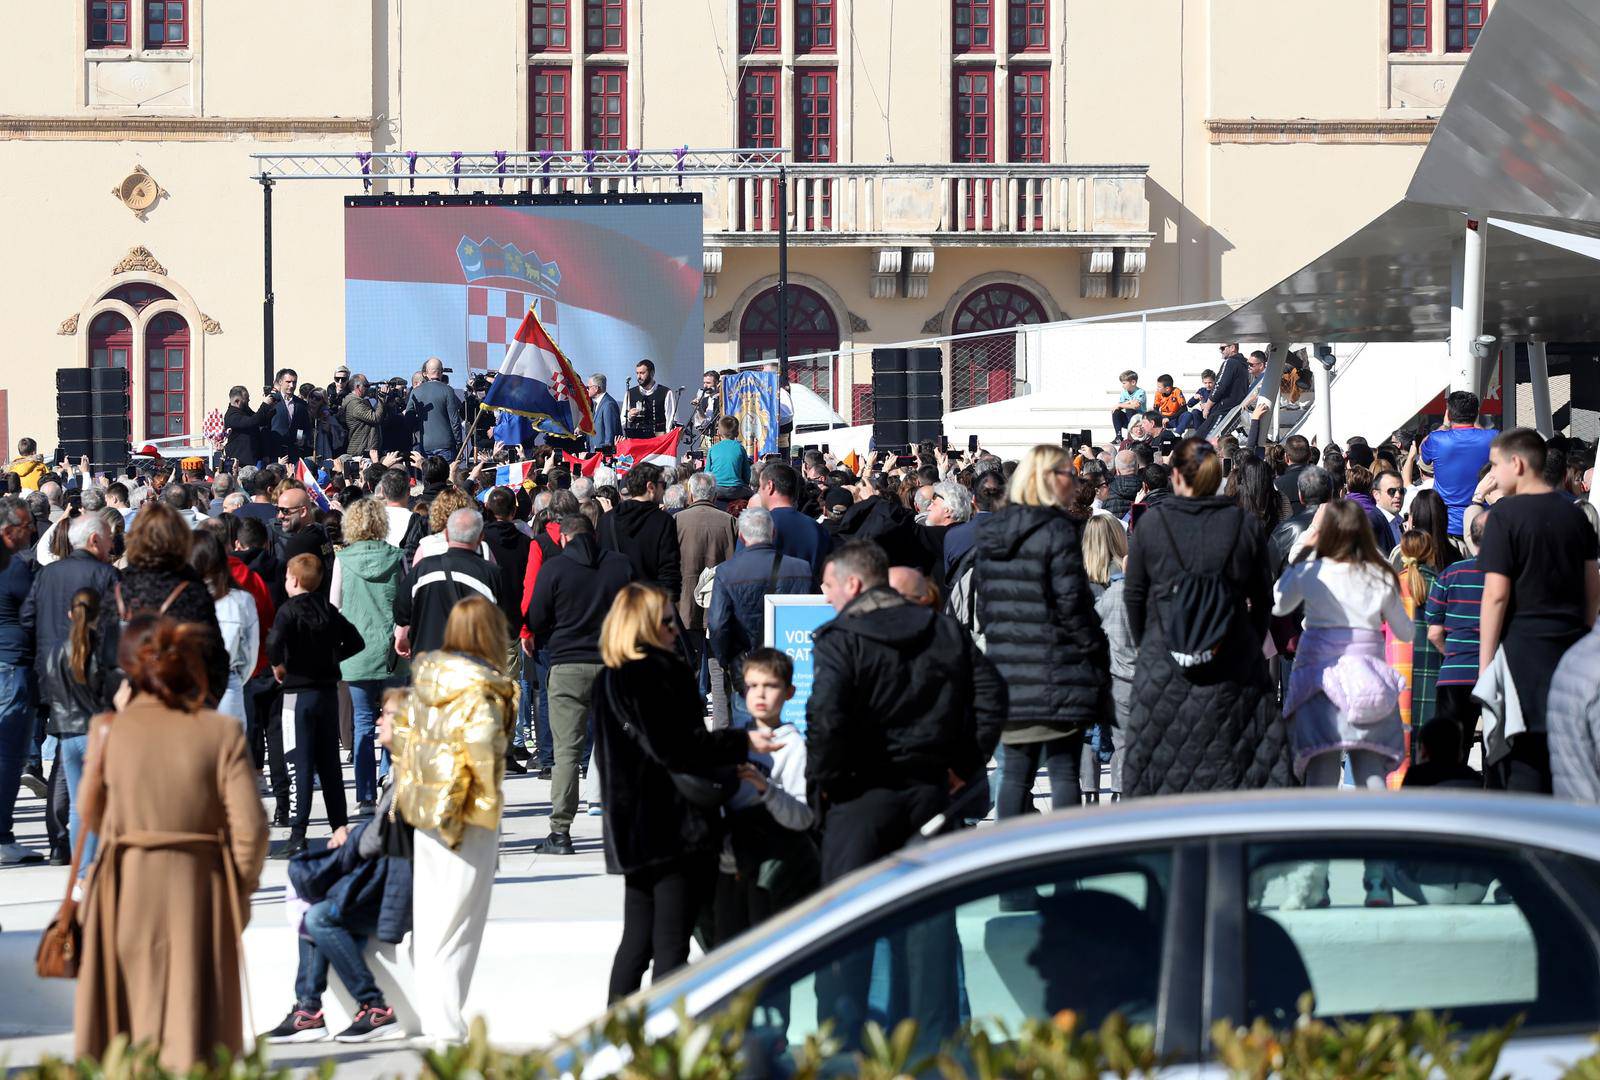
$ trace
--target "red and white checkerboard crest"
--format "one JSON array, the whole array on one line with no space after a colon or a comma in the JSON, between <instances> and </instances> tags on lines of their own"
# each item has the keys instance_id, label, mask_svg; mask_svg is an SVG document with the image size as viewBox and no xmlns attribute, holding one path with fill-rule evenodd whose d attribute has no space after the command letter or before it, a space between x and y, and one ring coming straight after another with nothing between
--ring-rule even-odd
<instances>
[{"instance_id":1,"label":"red and white checkerboard crest","mask_svg":"<svg viewBox=\"0 0 1600 1080\"><path fill-rule=\"evenodd\" d=\"M469 371L499 371L507 350L531 303L535 306L542 321L552 336L556 337L556 304L548 297L521 290L469 284L467 290L466 336Z\"/></svg>"}]
</instances>

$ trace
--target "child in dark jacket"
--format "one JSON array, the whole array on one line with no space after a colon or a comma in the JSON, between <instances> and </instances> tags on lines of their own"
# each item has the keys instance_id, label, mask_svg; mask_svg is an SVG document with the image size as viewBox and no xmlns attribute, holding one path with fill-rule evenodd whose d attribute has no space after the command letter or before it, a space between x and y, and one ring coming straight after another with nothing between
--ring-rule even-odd
<instances>
[{"instance_id":1,"label":"child in dark jacket","mask_svg":"<svg viewBox=\"0 0 1600 1080\"><path fill-rule=\"evenodd\" d=\"M375 934L382 941L398 944L411 927L411 891L409 827L393 811L392 773L380 779L382 790L374 817L351 830L339 829L330 840L328 851L309 854L291 864L290 879L299 900L310 903L301 920L295 1006L276 1028L260 1037L267 1042L319 1041L328 1037L322 1007L330 964L358 1006L352 1025L334 1038L341 1042L363 1042L402 1037L403 1033L362 955L367 939ZM386 750L391 746L395 719L405 707L409 690L387 689L377 727L377 744Z\"/></svg>"},{"instance_id":2,"label":"child in dark jacket","mask_svg":"<svg viewBox=\"0 0 1600 1080\"><path fill-rule=\"evenodd\" d=\"M318 556L307 553L290 558L286 571L287 600L278 610L266 644L269 663L283 690L282 732L285 760L290 763L293 781L290 839L275 857L288 858L306 849L305 832L310 819L313 769L322 789L329 825L335 831L347 825L347 810L340 759L337 688L341 661L358 653L365 645L359 632L319 591L324 570Z\"/></svg>"}]
</instances>

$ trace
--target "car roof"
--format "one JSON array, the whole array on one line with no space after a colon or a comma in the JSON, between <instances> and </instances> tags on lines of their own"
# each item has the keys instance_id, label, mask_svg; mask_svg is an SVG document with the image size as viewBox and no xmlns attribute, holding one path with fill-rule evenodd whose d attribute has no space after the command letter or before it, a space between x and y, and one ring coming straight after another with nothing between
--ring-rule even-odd
<instances>
[{"instance_id":1,"label":"car roof","mask_svg":"<svg viewBox=\"0 0 1600 1080\"><path fill-rule=\"evenodd\" d=\"M1600 861L1600 808L1538 796L1439 789L1393 792L1287 789L1272 791L1156 797L1010 819L996 825L970 829L904 849L850 875L628 1000L624 1006L654 1014L684 999L691 1013L725 996L728 983L756 981L779 956L868 917L883 906L965 874L1073 851L1225 837L1404 834L1436 834L1444 841L1472 840L1536 846Z\"/></svg>"}]
</instances>

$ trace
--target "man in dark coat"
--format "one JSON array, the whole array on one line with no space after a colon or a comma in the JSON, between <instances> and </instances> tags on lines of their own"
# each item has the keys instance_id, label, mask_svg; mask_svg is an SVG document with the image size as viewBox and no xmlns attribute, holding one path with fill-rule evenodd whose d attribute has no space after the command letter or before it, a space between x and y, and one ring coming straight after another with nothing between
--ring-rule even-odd
<instances>
[{"instance_id":1,"label":"man in dark coat","mask_svg":"<svg viewBox=\"0 0 1600 1080\"><path fill-rule=\"evenodd\" d=\"M1310 527L1318 508L1333 497L1331 475L1319 466L1307 465L1300 470L1297 480L1295 503L1303 508L1276 527L1270 535L1273 577L1281 575L1294 545Z\"/></svg>"},{"instance_id":2,"label":"man in dark coat","mask_svg":"<svg viewBox=\"0 0 1600 1080\"><path fill-rule=\"evenodd\" d=\"M1005 687L963 628L950 617L911 603L888 587L888 560L882 550L870 542L851 542L834 549L824 566L822 590L838 615L813 634L815 678L807 709L807 789L822 818L822 881L827 884L902 847L951 806L952 790L963 807L988 788L966 790L979 779L997 743L1006 712ZM952 917L920 920L906 932L912 1012L938 1030L951 1030L959 1022L954 960L959 945ZM845 1030L855 1030L865 1018L871 955L858 951L818 976L818 993Z\"/></svg>"},{"instance_id":3,"label":"man in dark coat","mask_svg":"<svg viewBox=\"0 0 1600 1080\"><path fill-rule=\"evenodd\" d=\"M406 410L419 434L420 448L425 454L439 454L448 459L454 458L461 445L462 429L462 401L448 383L442 361L432 357L425 362L423 369L424 381L412 391Z\"/></svg>"},{"instance_id":4,"label":"man in dark coat","mask_svg":"<svg viewBox=\"0 0 1600 1080\"><path fill-rule=\"evenodd\" d=\"M1312 452L1310 444L1306 437L1299 435L1291 435L1284 442L1284 451L1287 467L1283 475L1277 478L1274 485L1282 497L1289 503L1291 514L1297 514L1305 507L1300 498L1297 485L1300 474L1311 464Z\"/></svg>"},{"instance_id":5,"label":"man in dark coat","mask_svg":"<svg viewBox=\"0 0 1600 1080\"><path fill-rule=\"evenodd\" d=\"M659 503L664 491L659 467L648 462L633 467L622 480L622 503L601 518L598 531L599 544L602 548L625 555L633 568L634 580L656 584L675 600L679 597L682 584L682 569L676 525L672 516L660 508Z\"/></svg>"},{"instance_id":6,"label":"man in dark coat","mask_svg":"<svg viewBox=\"0 0 1600 1080\"><path fill-rule=\"evenodd\" d=\"M739 666L744 655L762 644L764 635L765 599L768 595L795 595L811 593L811 568L804 560L778 552L773 544L774 528L770 511L749 506L736 520L743 548L717 568L707 620L710 648L721 669L734 675L737 687ZM749 727L749 717L740 694L729 695L734 727Z\"/></svg>"},{"instance_id":7,"label":"man in dark coat","mask_svg":"<svg viewBox=\"0 0 1600 1080\"><path fill-rule=\"evenodd\" d=\"M1232 409L1243 402L1248 391L1250 380L1244 357L1239 352L1237 342L1222 346L1222 364L1210 402L1202 403L1201 410L1205 418L1201 433L1209 432L1214 425L1225 418Z\"/></svg>"},{"instance_id":8,"label":"man in dark coat","mask_svg":"<svg viewBox=\"0 0 1600 1080\"><path fill-rule=\"evenodd\" d=\"M254 409L250 408L250 392L244 385L231 387L229 394L229 404L223 418L227 436L224 458L235 460L240 466L253 465L265 460L269 433L273 415L273 405L269 400Z\"/></svg>"},{"instance_id":9,"label":"man in dark coat","mask_svg":"<svg viewBox=\"0 0 1600 1080\"><path fill-rule=\"evenodd\" d=\"M1120 450L1114 460L1114 474L1107 486L1107 495L1101 500L1101 508L1120 520L1127 516L1132 505L1136 500L1143 485L1138 457L1130 450Z\"/></svg>"},{"instance_id":10,"label":"man in dark coat","mask_svg":"<svg viewBox=\"0 0 1600 1080\"><path fill-rule=\"evenodd\" d=\"M275 460L286 457L293 459L308 456L313 450L315 437L313 423L306 403L295 395L299 377L294 370L286 368L276 372L274 388L268 395L266 405L271 407L270 423L267 429L269 436L264 447L258 448L264 459Z\"/></svg>"}]
</instances>

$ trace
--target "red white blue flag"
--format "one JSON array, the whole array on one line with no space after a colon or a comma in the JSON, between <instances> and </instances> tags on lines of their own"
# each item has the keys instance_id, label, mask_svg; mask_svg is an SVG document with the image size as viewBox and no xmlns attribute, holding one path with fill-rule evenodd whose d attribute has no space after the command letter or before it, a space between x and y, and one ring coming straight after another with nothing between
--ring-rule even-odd
<instances>
[{"instance_id":1,"label":"red white blue flag","mask_svg":"<svg viewBox=\"0 0 1600 1080\"><path fill-rule=\"evenodd\" d=\"M515 335L498 374L484 398L485 407L529 417L544 432L557 435L594 434L592 410L586 387L567 358L546 331L534 309L530 307Z\"/></svg>"},{"instance_id":2,"label":"red white blue flag","mask_svg":"<svg viewBox=\"0 0 1600 1080\"><path fill-rule=\"evenodd\" d=\"M304 485L311 498L321 510L327 511L331 509L331 503L313 471L307 467L306 462L302 459L297 461L295 474L296 478Z\"/></svg>"},{"instance_id":3,"label":"red white blue flag","mask_svg":"<svg viewBox=\"0 0 1600 1080\"><path fill-rule=\"evenodd\" d=\"M595 469L602 464L609 464L620 476L624 475L637 463L647 462L665 467L676 464L682 429L676 427L663 435L651 438L619 439L615 445L615 453L608 462L604 454L597 453L585 456L567 453L564 458L585 476L593 476Z\"/></svg>"}]
</instances>

